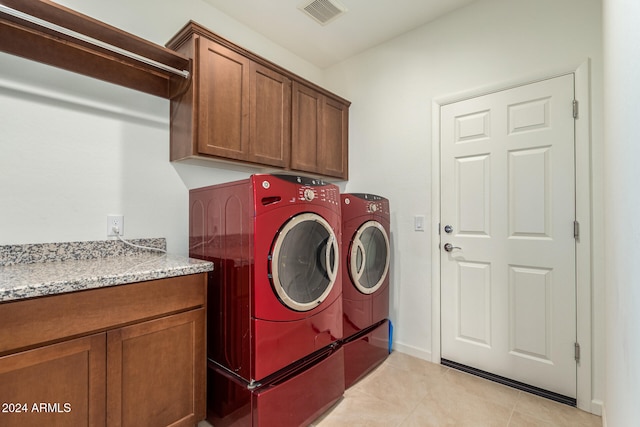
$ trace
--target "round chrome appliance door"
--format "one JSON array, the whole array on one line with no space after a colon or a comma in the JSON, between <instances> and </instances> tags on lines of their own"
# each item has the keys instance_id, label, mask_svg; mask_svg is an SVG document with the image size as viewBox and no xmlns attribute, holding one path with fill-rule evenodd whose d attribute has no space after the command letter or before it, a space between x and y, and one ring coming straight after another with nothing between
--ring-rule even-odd
<instances>
[{"instance_id":1,"label":"round chrome appliance door","mask_svg":"<svg viewBox=\"0 0 640 427\"><path fill-rule=\"evenodd\" d=\"M390 250L389 239L386 231L380 223L372 220L364 223L357 231L354 236L351 246L349 261L350 274L353 282L358 290L365 294L372 294L381 287L387 275L390 261Z\"/></svg>"},{"instance_id":2,"label":"round chrome appliance door","mask_svg":"<svg viewBox=\"0 0 640 427\"><path fill-rule=\"evenodd\" d=\"M316 307L326 299L336 281L339 260L338 243L334 232L329 223L319 215L312 213L304 213L293 217L281 228L275 240L270 258L270 266L272 282L274 288L281 301L288 307L297 311L307 311Z\"/></svg>"}]
</instances>

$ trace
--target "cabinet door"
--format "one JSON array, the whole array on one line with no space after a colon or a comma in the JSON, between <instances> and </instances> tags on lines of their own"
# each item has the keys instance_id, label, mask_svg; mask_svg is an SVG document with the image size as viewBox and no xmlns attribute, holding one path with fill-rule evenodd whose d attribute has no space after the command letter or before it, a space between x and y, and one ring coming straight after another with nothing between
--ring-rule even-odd
<instances>
[{"instance_id":1,"label":"cabinet door","mask_svg":"<svg viewBox=\"0 0 640 427\"><path fill-rule=\"evenodd\" d=\"M298 82L293 83L291 168L293 169L346 179L348 175L348 106Z\"/></svg>"},{"instance_id":2,"label":"cabinet door","mask_svg":"<svg viewBox=\"0 0 640 427\"><path fill-rule=\"evenodd\" d=\"M294 81L292 91L292 134L291 157L291 168L302 171L319 173L319 145L320 145L322 118L321 113L323 101L323 97L320 93Z\"/></svg>"},{"instance_id":3,"label":"cabinet door","mask_svg":"<svg viewBox=\"0 0 640 427\"><path fill-rule=\"evenodd\" d=\"M169 426L192 426L205 418L205 313L204 309L198 309L117 329L107 333L107 387L109 391L107 399L107 421L109 426L137 426L146 425Z\"/></svg>"},{"instance_id":4,"label":"cabinet door","mask_svg":"<svg viewBox=\"0 0 640 427\"><path fill-rule=\"evenodd\" d=\"M288 166L291 140L291 83L289 79L281 74L251 61L250 110L250 154L248 160L257 163L274 166L283 167Z\"/></svg>"},{"instance_id":5,"label":"cabinet door","mask_svg":"<svg viewBox=\"0 0 640 427\"><path fill-rule=\"evenodd\" d=\"M325 175L339 177L344 179L348 179L348 106L336 100L325 97L322 107L322 116L321 137L318 149L319 153L319 172Z\"/></svg>"},{"instance_id":6,"label":"cabinet door","mask_svg":"<svg viewBox=\"0 0 640 427\"><path fill-rule=\"evenodd\" d=\"M105 426L105 353L106 343L105 334L98 334L0 357L0 423L3 427L58 426Z\"/></svg>"},{"instance_id":7,"label":"cabinet door","mask_svg":"<svg viewBox=\"0 0 640 427\"><path fill-rule=\"evenodd\" d=\"M248 160L249 152L248 146L249 142L250 76L250 60L225 47L204 38L199 38L199 67L200 89L196 96L198 100L197 104L198 116L198 153L239 160Z\"/></svg>"}]
</instances>

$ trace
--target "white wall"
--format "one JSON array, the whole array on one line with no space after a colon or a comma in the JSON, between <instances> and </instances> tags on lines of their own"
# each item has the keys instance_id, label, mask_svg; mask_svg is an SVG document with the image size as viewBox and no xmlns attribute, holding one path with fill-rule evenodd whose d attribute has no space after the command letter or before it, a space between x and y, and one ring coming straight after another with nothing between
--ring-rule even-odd
<instances>
[{"instance_id":1,"label":"white wall","mask_svg":"<svg viewBox=\"0 0 640 427\"><path fill-rule=\"evenodd\" d=\"M431 183L432 145L437 142L432 137L432 101L436 99L485 88L493 89L573 70L588 58L592 59L593 141L593 168L594 198L592 215L597 228L594 232L593 296L594 360L593 393L597 400L603 396L603 338L602 189L602 78L601 5L599 0L482 0L411 32L350 59L328 70L326 80L353 102L350 112L350 158L351 178L346 186L346 191L368 191L389 197L391 203L393 252L395 257L392 267L392 317L396 330L396 348L428 359L432 356L431 281L432 260L431 241L438 237L431 231L413 232L413 217L419 213L431 217Z\"/></svg>"},{"instance_id":2,"label":"white wall","mask_svg":"<svg viewBox=\"0 0 640 427\"><path fill-rule=\"evenodd\" d=\"M607 284L606 303L607 312L606 339L607 356L606 371L606 423L612 427L637 425L640 418L640 317L640 241L640 193L638 189L640 174L638 163L640 156L640 83L638 79L640 72L640 30L638 23L640 4L634 0L604 0L605 100L606 121L605 126L605 170L606 206L605 217L607 226L606 243Z\"/></svg>"},{"instance_id":3,"label":"white wall","mask_svg":"<svg viewBox=\"0 0 640 427\"><path fill-rule=\"evenodd\" d=\"M166 100L0 53L0 245L62 241L106 240L106 214L121 214L125 215L125 238L166 237L169 252L187 254L188 212L188 188L241 179L252 173L249 169L211 168L169 163L169 104ZM310 80L321 83L322 71L226 16L200 0L177 1L167 0L63 0L59 3L162 45L191 19Z\"/></svg>"}]
</instances>

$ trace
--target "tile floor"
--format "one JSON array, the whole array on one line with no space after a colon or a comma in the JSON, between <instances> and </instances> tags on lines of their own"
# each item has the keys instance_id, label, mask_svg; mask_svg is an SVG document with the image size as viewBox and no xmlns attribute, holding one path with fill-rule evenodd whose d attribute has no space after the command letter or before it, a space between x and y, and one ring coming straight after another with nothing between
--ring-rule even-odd
<instances>
[{"instance_id":1,"label":"tile floor","mask_svg":"<svg viewBox=\"0 0 640 427\"><path fill-rule=\"evenodd\" d=\"M504 427L571 426L598 427L602 425L601 418L571 407L548 400L445 367L427 362L395 351L387 360L374 371L346 391L343 398L311 426L318 427L415 427L442 426L469 427L497 426ZM209 423L203 422L198 427L208 427Z\"/></svg>"}]
</instances>

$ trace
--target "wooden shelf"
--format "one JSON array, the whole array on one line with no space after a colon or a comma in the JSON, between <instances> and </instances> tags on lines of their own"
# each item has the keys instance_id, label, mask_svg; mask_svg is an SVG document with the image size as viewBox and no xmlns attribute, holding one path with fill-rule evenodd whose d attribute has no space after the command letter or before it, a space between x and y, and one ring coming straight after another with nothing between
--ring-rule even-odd
<instances>
[{"instance_id":1,"label":"wooden shelf","mask_svg":"<svg viewBox=\"0 0 640 427\"><path fill-rule=\"evenodd\" d=\"M1 5L86 37L88 39L81 39L9 14L6 9L0 8L0 51L43 63L169 99L180 93L188 86L190 79L178 73L183 71L190 71L191 65L190 59L176 52L143 39L80 13L47 0L0 0ZM91 43L91 39L97 40L105 45ZM161 68L153 63L160 63ZM177 73L169 70L174 68Z\"/></svg>"}]
</instances>

